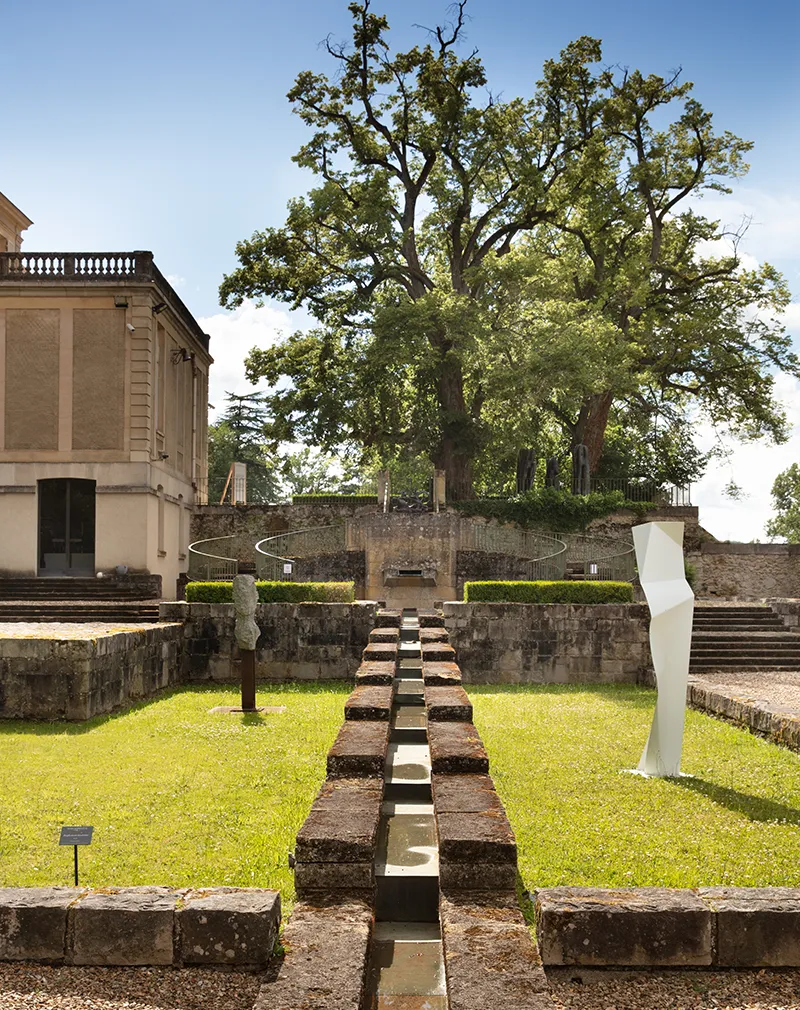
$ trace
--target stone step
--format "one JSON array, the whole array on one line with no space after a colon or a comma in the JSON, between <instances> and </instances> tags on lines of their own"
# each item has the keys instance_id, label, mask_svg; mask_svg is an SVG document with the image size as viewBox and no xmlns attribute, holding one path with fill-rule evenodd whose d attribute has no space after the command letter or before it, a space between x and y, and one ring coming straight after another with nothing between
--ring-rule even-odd
<instances>
[{"instance_id":1,"label":"stone step","mask_svg":"<svg viewBox=\"0 0 800 1010\"><path fill-rule=\"evenodd\" d=\"M346 720L372 720L389 721L393 697L393 685L373 685L359 684L345 702L344 711Z\"/></svg>"},{"instance_id":2,"label":"stone step","mask_svg":"<svg viewBox=\"0 0 800 1010\"><path fill-rule=\"evenodd\" d=\"M472 722L473 716L473 707L465 690L459 686L434 686L426 685L424 691L425 706L430 721L440 721Z\"/></svg>"},{"instance_id":3,"label":"stone step","mask_svg":"<svg viewBox=\"0 0 800 1010\"><path fill-rule=\"evenodd\" d=\"M456 722L429 722L428 731L431 766L434 774L488 774L489 770L488 756L476 728L472 723Z\"/></svg>"},{"instance_id":4,"label":"stone step","mask_svg":"<svg viewBox=\"0 0 800 1010\"><path fill-rule=\"evenodd\" d=\"M795 671L800 670L800 659L793 662L774 659L762 659L742 658L738 660L715 659L703 660L690 660L690 672L702 670L729 670L752 671L765 669L774 670Z\"/></svg>"},{"instance_id":5,"label":"stone step","mask_svg":"<svg viewBox=\"0 0 800 1010\"><path fill-rule=\"evenodd\" d=\"M357 720L344 722L335 741L327 755L327 774L332 778L382 776L388 751L390 726L389 721L364 721Z\"/></svg>"},{"instance_id":6,"label":"stone step","mask_svg":"<svg viewBox=\"0 0 800 1010\"><path fill-rule=\"evenodd\" d=\"M431 610L418 610L417 615L420 628L444 627L445 624L443 615L437 611Z\"/></svg>"},{"instance_id":7,"label":"stone step","mask_svg":"<svg viewBox=\"0 0 800 1010\"><path fill-rule=\"evenodd\" d=\"M462 680L459 666L454 662L425 662L422 667L422 674L424 682L426 686L447 686L460 685Z\"/></svg>"},{"instance_id":8,"label":"stone step","mask_svg":"<svg viewBox=\"0 0 800 1010\"><path fill-rule=\"evenodd\" d=\"M370 642L383 643L398 643L400 635L400 629L392 627L388 628L374 628L370 633L369 638Z\"/></svg>"},{"instance_id":9,"label":"stone step","mask_svg":"<svg viewBox=\"0 0 800 1010\"><path fill-rule=\"evenodd\" d=\"M355 675L356 683L361 684L391 685L395 676L396 664L393 662L371 661L361 663Z\"/></svg>"},{"instance_id":10,"label":"stone step","mask_svg":"<svg viewBox=\"0 0 800 1010\"><path fill-rule=\"evenodd\" d=\"M456 656L455 649L447 643L441 642L422 642L421 647L422 657L423 663L440 662L455 662Z\"/></svg>"}]
</instances>

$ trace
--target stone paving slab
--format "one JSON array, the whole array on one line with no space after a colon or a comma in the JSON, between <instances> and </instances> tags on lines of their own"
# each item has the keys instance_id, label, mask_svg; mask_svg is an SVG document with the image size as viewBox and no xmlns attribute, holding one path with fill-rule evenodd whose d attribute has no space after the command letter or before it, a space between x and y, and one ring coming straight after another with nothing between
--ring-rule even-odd
<instances>
[{"instance_id":1,"label":"stone paving slab","mask_svg":"<svg viewBox=\"0 0 800 1010\"><path fill-rule=\"evenodd\" d=\"M679 966L679 967L712 965L713 910L692 890L660 888L606 889L575 887L558 887L536 891L535 910L540 949L545 964L556 965Z\"/></svg>"},{"instance_id":2,"label":"stone paving slab","mask_svg":"<svg viewBox=\"0 0 800 1010\"><path fill-rule=\"evenodd\" d=\"M430 722L428 728L428 732L432 771L435 774L459 774L480 773L487 774L489 770L489 759L476 728L473 723L445 722Z\"/></svg>"},{"instance_id":3,"label":"stone paving slab","mask_svg":"<svg viewBox=\"0 0 800 1010\"><path fill-rule=\"evenodd\" d=\"M548 985L537 949L517 905L515 891L509 890L491 894L466 892L462 895L441 895L440 910L450 1010L506 1010L549 1010L555 1006L548 993Z\"/></svg>"},{"instance_id":4,"label":"stone paving slab","mask_svg":"<svg viewBox=\"0 0 800 1010\"><path fill-rule=\"evenodd\" d=\"M334 743L328 753L327 760L327 771L329 776L336 777L382 776L388 748L390 725L388 721L362 721L357 720L344 722Z\"/></svg>"},{"instance_id":5,"label":"stone paving slab","mask_svg":"<svg viewBox=\"0 0 800 1010\"><path fill-rule=\"evenodd\" d=\"M359 1010L372 926L372 908L368 902L348 900L342 903L330 899L299 901L285 928L282 940L286 955L275 982L263 985L253 1010Z\"/></svg>"},{"instance_id":6,"label":"stone paving slab","mask_svg":"<svg viewBox=\"0 0 800 1010\"><path fill-rule=\"evenodd\" d=\"M424 689L425 705L427 709L428 719L432 721L446 721L471 722L473 718L473 707L466 692L462 687L456 685L450 686L440 686L426 685Z\"/></svg>"},{"instance_id":7,"label":"stone paving slab","mask_svg":"<svg viewBox=\"0 0 800 1010\"><path fill-rule=\"evenodd\" d=\"M344 711L346 720L389 720L390 716L394 690L392 685L366 685L362 684L357 686L345 702Z\"/></svg>"},{"instance_id":8,"label":"stone paving slab","mask_svg":"<svg viewBox=\"0 0 800 1010\"><path fill-rule=\"evenodd\" d=\"M151 631L155 628L174 627L183 627L175 622L155 623L151 621L134 623L106 622L89 623L67 622L0 622L0 646L3 639L83 640L89 641L118 634L145 631Z\"/></svg>"},{"instance_id":9,"label":"stone paving slab","mask_svg":"<svg viewBox=\"0 0 800 1010\"><path fill-rule=\"evenodd\" d=\"M437 686L460 685L462 681L460 667L454 662L433 662L427 661L422 663L422 675L426 686Z\"/></svg>"},{"instance_id":10,"label":"stone paving slab","mask_svg":"<svg viewBox=\"0 0 800 1010\"><path fill-rule=\"evenodd\" d=\"M361 664L356 672L355 678L357 684L392 684L396 671L396 662L371 661L361 662Z\"/></svg>"}]
</instances>

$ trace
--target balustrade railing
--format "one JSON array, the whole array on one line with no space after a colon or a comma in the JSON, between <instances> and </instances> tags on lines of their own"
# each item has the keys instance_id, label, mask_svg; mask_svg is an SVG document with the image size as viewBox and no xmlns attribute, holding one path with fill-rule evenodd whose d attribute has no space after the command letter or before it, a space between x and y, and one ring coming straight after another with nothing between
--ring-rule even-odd
<instances>
[{"instance_id":1,"label":"balustrade railing","mask_svg":"<svg viewBox=\"0 0 800 1010\"><path fill-rule=\"evenodd\" d=\"M0 253L0 279L21 281L50 280L117 280L137 278L153 278L155 269L151 252L147 251L129 252L22 252Z\"/></svg>"},{"instance_id":2,"label":"balustrade railing","mask_svg":"<svg viewBox=\"0 0 800 1010\"><path fill-rule=\"evenodd\" d=\"M232 535L197 541L188 546L188 577L190 581L231 581L239 572L239 559L243 554L245 546L240 535ZM252 552L252 546L248 546L246 553Z\"/></svg>"}]
</instances>

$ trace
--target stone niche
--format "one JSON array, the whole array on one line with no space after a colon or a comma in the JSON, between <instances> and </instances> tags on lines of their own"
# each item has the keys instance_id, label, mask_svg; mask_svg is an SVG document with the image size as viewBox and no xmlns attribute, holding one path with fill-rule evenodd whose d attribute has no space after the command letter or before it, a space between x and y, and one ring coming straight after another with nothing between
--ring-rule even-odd
<instances>
[{"instance_id":1,"label":"stone niche","mask_svg":"<svg viewBox=\"0 0 800 1010\"><path fill-rule=\"evenodd\" d=\"M359 537L362 541L366 559L366 595L368 599L385 601L388 607L429 607L438 601L455 599L455 573L460 531L460 517L449 513L397 514L399 513L365 515L359 519Z\"/></svg>"}]
</instances>

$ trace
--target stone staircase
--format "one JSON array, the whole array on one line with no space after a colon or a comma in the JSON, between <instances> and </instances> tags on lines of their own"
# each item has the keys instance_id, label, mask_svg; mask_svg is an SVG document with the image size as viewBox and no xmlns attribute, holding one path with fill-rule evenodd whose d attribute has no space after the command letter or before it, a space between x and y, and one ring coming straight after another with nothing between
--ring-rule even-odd
<instances>
[{"instance_id":1,"label":"stone staircase","mask_svg":"<svg viewBox=\"0 0 800 1010\"><path fill-rule=\"evenodd\" d=\"M154 586L151 580L131 579L61 578L0 579L0 622L149 623L158 621L158 600L153 598Z\"/></svg>"},{"instance_id":2,"label":"stone staircase","mask_svg":"<svg viewBox=\"0 0 800 1010\"><path fill-rule=\"evenodd\" d=\"M690 661L690 673L701 674L711 671L780 670L800 670L800 634L787 630L781 618L767 606L754 604L706 605L700 603L695 606Z\"/></svg>"}]
</instances>

